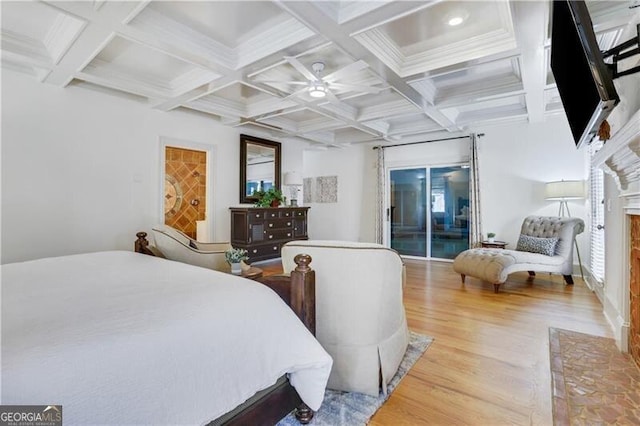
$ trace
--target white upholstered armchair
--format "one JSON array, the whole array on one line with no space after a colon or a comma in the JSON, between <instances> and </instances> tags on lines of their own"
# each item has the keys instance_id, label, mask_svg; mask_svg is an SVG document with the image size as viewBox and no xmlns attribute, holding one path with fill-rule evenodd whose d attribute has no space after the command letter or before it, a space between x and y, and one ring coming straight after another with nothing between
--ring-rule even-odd
<instances>
[{"instance_id":1,"label":"white upholstered armchair","mask_svg":"<svg viewBox=\"0 0 640 426\"><path fill-rule=\"evenodd\" d=\"M377 396L381 385L385 393L387 384L395 374L407 348L409 336L403 303L404 264L397 252L377 244L336 241L292 241L282 247L283 272L288 273L296 267L293 260L297 254L303 253L311 256L316 278L316 337L334 361L327 388L347 391L354 391Z\"/></svg>"},{"instance_id":2,"label":"white upholstered armchair","mask_svg":"<svg viewBox=\"0 0 640 426\"><path fill-rule=\"evenodd\" d=\"M192 239L183 233L169 226L164 225L152 229L153 236L156 248L160 251L165 258L176 261L206 268L226 272L230 272L230 265L226 262L225 251L232 247L229 242L211 243L203 243Z\"/></svg>"}]
</instances>

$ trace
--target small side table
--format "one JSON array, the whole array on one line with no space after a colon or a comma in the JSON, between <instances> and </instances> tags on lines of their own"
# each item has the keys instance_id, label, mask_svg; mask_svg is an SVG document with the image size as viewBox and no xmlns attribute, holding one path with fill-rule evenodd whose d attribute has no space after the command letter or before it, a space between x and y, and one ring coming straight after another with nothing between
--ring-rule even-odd
<instances>
[{"instance_id":1,"label":"small side table","mask_svg":"<svg viewBox=\"0 0 640 426\"><path fill-rule=\"evenodd\" d=\"M509 244L508 243L503 241L495 241L491 242L487 241L482 241L481 244L482 248L492 248L505 249L505 246Z\"/></svg>"},{"instance_id":2,"label":"small side table","mask_svg":"<svg viewBox=\"0 0 640 426\"><path fill-rule=\"evenodd\" d=\"M253 266L246 270L243 270L240 276L250 279L254 280L262 277L263 276L263 272L262 268L254 267Z\"/></svg>"}]
</instances>

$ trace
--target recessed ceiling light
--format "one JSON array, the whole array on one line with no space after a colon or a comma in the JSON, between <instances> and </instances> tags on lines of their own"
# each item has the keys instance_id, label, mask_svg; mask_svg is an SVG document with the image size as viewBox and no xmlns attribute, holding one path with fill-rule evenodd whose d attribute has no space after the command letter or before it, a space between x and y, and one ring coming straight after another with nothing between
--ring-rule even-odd
<instances>
[{"instance_id":1,"label":"recessed ceiling light","mask_svg":"<svg viewBox=\"0 0 640 426\"><path fill-rule=\"evenodd\" d=\"M456 26L461 24L464 20L464 18L460 16L456 16L451 18L448 20L448 25L452 26Z\"/></svg>"},{"instance_id":2,"label":"recessed ceiling light","mask_svg":"<svg viewBox=\"0 0 640 426\"><path fill-rule=\"evenodd\" d=\"M466 21L469 16L469 12L465 9L461 7L454 7L448 11L443 17L443 21L450 26L456 26L460 25Z\"/></svg>"}]
</instances>

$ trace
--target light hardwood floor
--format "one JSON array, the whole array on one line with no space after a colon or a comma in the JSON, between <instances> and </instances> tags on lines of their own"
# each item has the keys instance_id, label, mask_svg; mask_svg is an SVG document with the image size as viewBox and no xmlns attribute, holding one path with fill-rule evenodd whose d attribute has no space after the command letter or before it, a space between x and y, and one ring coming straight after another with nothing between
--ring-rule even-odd
<instances>
[{"instance_id":1,"label":"light hardwood floor","mask_svg":"<svg viewBox=\"0 0 640 426\"><path fill-rule=\"evenodd\" d=\"M435 337L433 343L371 420L370 425L552 425L552 413L548 337L548 327L562 328L607 337L613 337L596 297L578 277L574 286L565 286L561 276L541 273L530 281L526 272L513 274L496 295L493 291L493 286L468 276L464 287L449 262L407 260L407 284L403 292L409 327L413 331Z\"/></svg>"}]
</instances>

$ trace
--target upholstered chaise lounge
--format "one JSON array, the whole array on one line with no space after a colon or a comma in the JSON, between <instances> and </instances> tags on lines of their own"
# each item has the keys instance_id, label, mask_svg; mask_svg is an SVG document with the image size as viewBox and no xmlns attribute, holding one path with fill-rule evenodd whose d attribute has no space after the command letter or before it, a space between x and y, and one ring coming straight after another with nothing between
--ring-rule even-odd
<instances>
[{"instance_id":1,"label":"upholstered chaise lounge","mask_svg":"<svg viewBox=\"0 0 640 426\"><path fill-rule=\"evenodd\" d=\"M327 388L364 393L378 397L380 388L386 393L386 386L396 372L405 353L409 339L409 335L403 302L404 265L397 252L377 244L336 241L293 241L284 245L281 252L284 272L289 273L295 266L293 259L298 254L303 253L311 255L316 281L316 337L334 361Z\"/></svg>"},{"instance_id":2,"label":"upholstered chaise lounge","mask_svg":"<svg viewBox=\"0 0 640 426\"><path fill-rule=\"evenodd\" d=\"M460 273L463 284L467 275L475 277L493 284L496 294L511 272L528 271L532 278L536 272L562 273L567 284L573 284L573 248L575 236L584 231L584 223L580 218L561 217L527 216L522 225L520 239L517 250L507 250L491 248L479 248L467 250L459 254L454 261L453 267L456 272ZM552 251L547 254L541 254L548 248Z\"/></svg>"}]
</instances>

